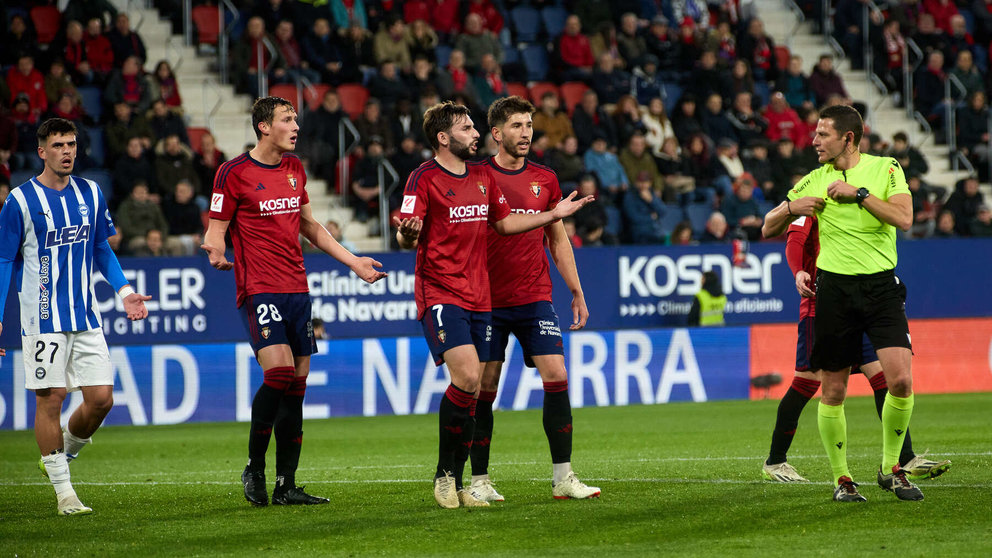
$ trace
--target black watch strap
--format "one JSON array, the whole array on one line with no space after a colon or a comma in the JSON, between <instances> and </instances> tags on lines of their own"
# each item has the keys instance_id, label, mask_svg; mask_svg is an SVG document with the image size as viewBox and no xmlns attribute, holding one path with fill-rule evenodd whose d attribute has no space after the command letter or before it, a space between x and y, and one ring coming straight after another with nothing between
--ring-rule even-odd
<instances>
[{"instance_id":1,"label":"black watch strap","mask_svg":"<svg viewBox=\"0 0 992 558\"><path fill-rule=\"evenodd\" d=\"M856 199L859 207L865 199L869 197L870 193L867 188L862 187L857 190Z\"/></svg>"}]
</instances>

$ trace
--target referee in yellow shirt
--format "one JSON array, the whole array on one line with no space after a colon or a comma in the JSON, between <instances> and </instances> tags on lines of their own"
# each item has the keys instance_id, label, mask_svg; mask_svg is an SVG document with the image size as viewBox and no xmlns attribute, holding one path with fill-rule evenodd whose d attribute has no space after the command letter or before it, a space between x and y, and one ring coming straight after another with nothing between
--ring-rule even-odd
<instances>
[{"instance_id":1,"label":"referee in yellow shirt","mask_svg":"<svg viewBox=\"0 0 992 558\"><path fill-rule=\"evenodd\" d=\"M878 484L903 500L923 500L923 493L907 479L898 462L899 453L913 410L911 342L905 310L906 289L894 272L897 263L896 228L908 231L912 223L912 200L902 167L892 158L859 153L858 147L865 129L860 114L849 106L833 106L822 110L813 141L821 167L808 174L789 192L787 200L767 214L762 233L768 238L781 235L792 221L802 215L816 215L819 221L820 252L817 262L817 284L807 286L817 297L811 364L814 370L823 370L821 400L818 410L818 426L836 485L833 500L845 502L865 501L854 483L847 464L847 429L843 403L851 367L860 357L863 337L866 333L877 352L889 389L882 411L883 443L882 463L877 476Z\"/></svg>"}]
</instances>

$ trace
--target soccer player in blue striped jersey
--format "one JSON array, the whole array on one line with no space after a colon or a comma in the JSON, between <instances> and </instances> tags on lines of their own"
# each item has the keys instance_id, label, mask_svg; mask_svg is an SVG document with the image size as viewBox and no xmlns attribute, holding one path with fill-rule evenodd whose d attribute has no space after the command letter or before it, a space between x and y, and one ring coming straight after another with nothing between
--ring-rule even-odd
<instances>
[{"instance_id":1,"label":"soccer player in blue striped jersey","mask_svg":"<svg viewBox=\"0 0 992 558\"><path fill-rule=\"evenodd\" d=\"M137 320L148 316L144 301L152 298L136 293L126 280L121 267L107 240L116 232L100 188L95 182L71 175L77 151L77 130L70 121L55 117L44 122L38 130L38 155L44 162L44 172L11 191L0 213L0 313L5 305L12 272L16 275L21 319L22 347L26 389L36 391L35 437L42 456L40 466L55 487L59 515L87 514L93 511L80 502L71 484L68 465L97 429L113 405L113 371L93 288L93 270L99 270L120 296L128 319ZM70 417L65 432L60 429L61 410L68 391L82 391L83 403Z\"/></svg>"}]
</instances>

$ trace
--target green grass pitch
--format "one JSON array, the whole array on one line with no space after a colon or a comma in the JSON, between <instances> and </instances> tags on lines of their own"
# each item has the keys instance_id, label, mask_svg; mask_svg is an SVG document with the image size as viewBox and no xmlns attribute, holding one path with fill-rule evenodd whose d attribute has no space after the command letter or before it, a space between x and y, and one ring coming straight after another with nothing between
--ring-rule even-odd
<instances>
[{"instance_id":1,"label":"green grass pitch","mask_svg":"<svg viewBox=\"0 0 992 558\"><path fill-rule=\"evenodd\" d=\"M434 504L430 480L436 455L437 415L306 421L299 483L332 501L326 506L251 508L243 498L239 475L245 463L247 424L190 424L162 427L105 427L70 468L79 497L96 512L86 517L56 517L54 491L36 467L38 456L32 432L0 432L0 556L571 556L863 556L992 556L992 394L918 395L911 429L917 450L954 460L951 470L941 478L919 483L927 498L922 502L901 502L874 484L881 451L880 427L870 398L854 398L847 403L851 469L869 502L861 504L832 503L829 469L816 429L815 400L803 416L789 460L813 482L801 485L782 485L761 481L760 465L767 452L777 401L742 401L576 409L573 466L580 478L603 489L602 498L588 501L558 501L551 499L550 462L539 411L498 412L490 472L507 501L482 510L441 510ZM268 479L273 482L274 447L270 447Z\"/></svg>"}]
</instances>

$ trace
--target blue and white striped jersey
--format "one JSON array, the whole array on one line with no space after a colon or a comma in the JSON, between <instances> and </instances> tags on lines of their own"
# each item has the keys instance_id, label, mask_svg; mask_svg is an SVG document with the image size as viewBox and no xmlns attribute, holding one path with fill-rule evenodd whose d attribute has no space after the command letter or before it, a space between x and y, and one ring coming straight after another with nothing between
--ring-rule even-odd
<instances>
[{"instance_id":1,"label":"blue and white striped jersey","mask_svg":"<svg viewBox=\"0 0 992 558\"><path fill-rule=\"evenodd\" d=\"M101 327L91 276L94 270L94 247L116 233L106 202L99 187L95 182L71 175L68 187L60 191L45 187L35 177L11 191L0 213L0 257L13 262L20 304L22 335L58 332L81 331Z\"/></svg>"}]
</instances>

